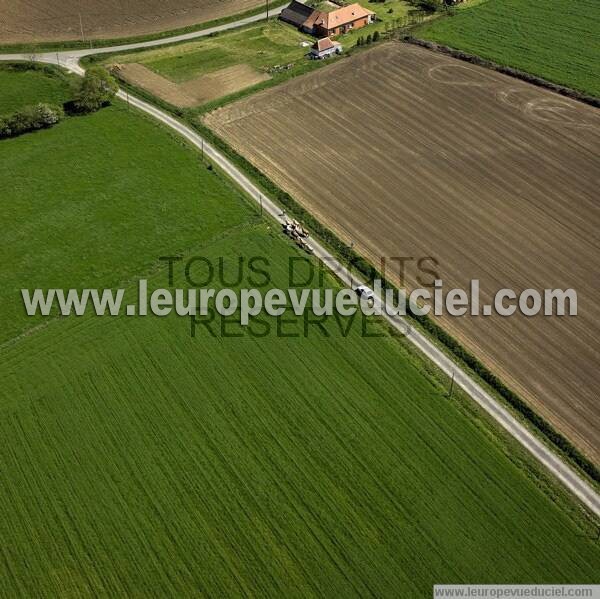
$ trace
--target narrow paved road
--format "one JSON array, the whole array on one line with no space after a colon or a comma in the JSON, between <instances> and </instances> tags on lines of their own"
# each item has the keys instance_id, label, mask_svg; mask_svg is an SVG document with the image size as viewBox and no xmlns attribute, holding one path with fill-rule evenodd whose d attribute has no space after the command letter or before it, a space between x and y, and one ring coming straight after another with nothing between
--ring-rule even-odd
<instances>
[{"instance_id":1,"label":"narrow paved road","mask_svg":"<svg viewBox=\"0 0 600 599\"><path fill-rule=\"evenodd\" d=\"M410 341L448 376L454 375L456 384L466 391L473 399L528 450L586 505L600 518L600 497L596 491L560 458L523 425L504 407L450 359L430 340L414 328L405 317L388 316L383 309L385 319L399 331L407 336ZM204 148L204 153L258 203L262 204L264 211L281 224L286 220L282 209L266 196L234 165L216 149L205 141L196 132L161 110L141 100L129 96L130 103L173 129L198 148ZM312 244L316 256L347 285L355 288L358 284L366 284L354 275L318 243L313 240ZM125 98L125 94L120 92L120 97Z\"/></svg>"},{"instance_id":2,"label":"narrow paved road","mask_svg":"<svg viewBox=\"0 0 600 599\"><path fill-rule=\"evenodd\" d=\"M595 514L600 518L600 496L590 484L522 424L488 392L448 357L430 340L413 327L405 317L387 315L383 309L384 318L396 329L402 333L427 357L448 376L454 376L455 384L460 387L522 445ZM165 112L129 94L128 99L130 104L145 112L172 129L200 149L233 180L273 218L282 224L286 217L275 202L263 194L237 167L193 130ZM35 60L60 65L80 75L85 72L78 62L85 55L127 50L143 47L150 47L205 36L217 31L223 31L264 19L266 13L213 28L180 36L136 44L91 50L80 50L73 52L45 53L36 55ZM351 287L366 283L355 276L319 244L313 240L314 253L345 284ZM30 60L32 55L22 54L0 55L0 60ZM125 100L128 96L120 90L118 96ZM276 14L280 9L270 14Z\"/></svg>"},{"instance_id":3,"label":"narrow paved road","mask_svg":"<svg viewBox=\"0 0 600 599\"><path fill-rule=\"evenodd\" d=\"M267 12L263 12L259 14L197 31L154 40L99 48L75 49L56 52L44 52L37 54L30 53L12 54L0 54L0 60L31 60L33 55L37 61L63 65L76 73L83 73L77 67L80 60L85 56L118 52L124 52L144 48L149 48L186 41L208 36L212 34L238 28L257 22L266 20ZM269 18L276 18L286 6L282 6L268 11Z\"/></svg>"}]
</instances>

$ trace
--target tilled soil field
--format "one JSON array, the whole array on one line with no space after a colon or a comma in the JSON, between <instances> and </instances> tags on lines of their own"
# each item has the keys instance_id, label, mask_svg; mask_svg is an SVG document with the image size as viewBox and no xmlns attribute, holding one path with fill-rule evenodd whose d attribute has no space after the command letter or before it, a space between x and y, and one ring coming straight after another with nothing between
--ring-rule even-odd
<instances>
[{"instance_id":1,"label":"tilled soil field","mask_svg":"<svg viewBox=\"0 0 600 599\"><path fill-rule=\"evenodd\" d=\"M68 0L61 2L50 2L46 0L0 0L0 43L27 43L45 41L80 40L83 34L84 39L106 39L145 35L189 26L243 12L259 6L261 2L254 0L162 0Z\"/></svg>"},{"instance_id":2,"label":"tilled soil field","mask_svg":"<svg viewBox=\"0 0 600 599\"><path fill-rule=\"evenodd\" d=\"M441 324L598 464L600 460L600 404L598 397L600 351L599 263L600 113L595 109L494 72L419 48L399 43L389 43L215 111L206 117L207 124L263 172L376 264L383 257L435 257L445 290L455 287L468 288L470 279L480 279L482 305L499 289L575 288L578 295L578 317L475 316L440 317ZM408 263L405 282L410 287L417 285L415 263Z\"/></svg>"},{"instance_id":3,"label":"tilled soil field","mask_svg":"<svg viewBox=\"0 0 600 599\"><path fill-rule=\"evenodd\" d=\"M268 74L257 70L248 65L236 65L205 74L184 83L176 83L158 74L141 64L135 63L128 63L120 66L119 73L122 78L128 82L146 89L154 95L175 106L185 108L197 106L207 102L236 92L271 78Z\"/></svg>"}]
</instances>

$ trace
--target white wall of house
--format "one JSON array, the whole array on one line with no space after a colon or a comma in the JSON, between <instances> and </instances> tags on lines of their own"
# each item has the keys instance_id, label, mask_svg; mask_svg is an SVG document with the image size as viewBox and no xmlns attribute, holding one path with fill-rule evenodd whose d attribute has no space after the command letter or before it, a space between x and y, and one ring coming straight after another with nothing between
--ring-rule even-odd
<instances>
[{"instance_id":1,"label":"white wall of house","mask_svg":"<svg viewBox=\"0 0 600 599\"><path fill-rule=\"evenodd\" d=\"M341 53L342 49L341 46L337 46L320 52L319 51L315 49L311 49L311 55L312 55L316 58L324 58L331 55L338 53Z\"/></svg>"}]
</instances>

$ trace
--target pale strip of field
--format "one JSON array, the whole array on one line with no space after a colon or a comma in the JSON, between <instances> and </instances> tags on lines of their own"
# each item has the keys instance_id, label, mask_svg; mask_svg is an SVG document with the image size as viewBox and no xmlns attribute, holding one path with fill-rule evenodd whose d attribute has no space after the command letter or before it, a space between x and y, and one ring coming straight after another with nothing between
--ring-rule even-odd
<instances>
[{"instance_id":1,"label":"pale strip of field","mask_svg":"<svg viewBox=\"0 0 600 599\"><path fill-rule=\"evenodd\" d=\"M105 39L146 35L188 26L217 19L250 10L263 3L255 0L69 0L54 3L48 0L0 0L0 43L26 43L44 41L81 40L82 27L84 39Z\"/></svg>"},{"instance_id":2,"label":"pale strip of field","mask_svg":"<svg viewBox=\"0 0 600 599\"><path fill-rule=\"evenodd\" d=\"M215 111L205 119L209 126L340 235L375 262L390 256L434 256L446 288L468 286L469 279L480 279L484 304L500 288L576 288L579 299L579 315L574 318L481 317L441 318L442 325L594 460L600 462L600 403L598 399L600 352L599 262L600 114L597 110L508 77L415 47L402 44L387 44ZM417 270L408 268L406 284L415 286Z\"/></svg>"},{"instance_id":3,"label":"pale strip of field","mask_svg":"<svg viewBox=\"0 0 600 599\"><path fill-rule=\"evenodd\" d=\"M126 81L147 90L161 99L177 107L186 108L200 105L207 102L236 92L269 79L270 75L259 71L248 65L242 64L224 68L198 77L181 84L175 83L139 63L127 63L119 66L119 74Z\"/></svg>"},{"instance_id":4,"label":"pale strip of field","mask_svg":"<svg viewBox=\"0 0 600 599\"><path fill-rule=\"evenodd\" d=\"M197 103L196 99L184 92L179 85L161 76L143 65L136 63L128 63L122 65L119 70L119 76L127 82L142 88L148 91L159 98L175 106L183 108L188 108L193 106Z\"/></svg>"},{"instance_id":5,"label":"pale strip of field","mask_svg":"<svg viewBox=\"0 0 600 599\"><path fill-rule=\"evenodd\" d=\"M238 64L205 74L180 84L180 88L187 94L193 96L199 105L207 102L236 92L270 79L269 73L259 71L247 64Z\"/></svg>"}]
</instances>

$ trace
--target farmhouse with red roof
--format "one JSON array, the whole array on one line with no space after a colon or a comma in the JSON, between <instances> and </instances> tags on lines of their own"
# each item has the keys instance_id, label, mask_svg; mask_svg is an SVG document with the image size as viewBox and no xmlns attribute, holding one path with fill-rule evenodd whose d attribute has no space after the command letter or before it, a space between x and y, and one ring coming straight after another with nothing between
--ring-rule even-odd
<instances>
[{"instance_id":1,"label":"farmhouse with red roof","mask_svg":"<svg viewBox=\"0 0 600 599\"><path fill-rule=\"evenodd\" d=\"M320 12L319 16L314 20L314 33L319 36L328 37L334 36L346 33L351 30L360 28L372 23L375 17L375 13L363 7L359 3L356 3L334 10L328 13Z\"/></svg>"},{"instance_id":2,"label":"farmhouse with red roof","mask_svg":"<svg viewBox=\"0 0 600 599\"><path fill-rule=\"evenodd\" d=\"M320 38L324 38L343 34L353 29L358 29L372 23L375 19L375 13L356 3L328 12L310 9L305 5L295 0L279 15L281 19L298 27L303 31L316 35Z\"/></svg>"}]
</instances>

